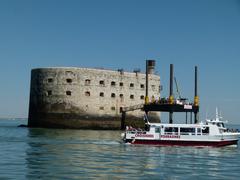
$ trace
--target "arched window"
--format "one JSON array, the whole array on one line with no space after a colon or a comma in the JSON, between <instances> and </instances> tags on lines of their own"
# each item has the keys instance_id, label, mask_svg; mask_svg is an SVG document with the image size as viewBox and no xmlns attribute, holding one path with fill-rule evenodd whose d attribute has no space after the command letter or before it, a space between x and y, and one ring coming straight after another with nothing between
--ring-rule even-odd
<instances>
[{"instance_id":1,"label":"arched window","mask_svg":"<svg viewBox=\"0 0 240 180\"><path fill-rule=\"evenodd\" d=\"M90 92L88 91L86 91L85 94L85 96L90 96Z\"/></svg>"},{"instance_id":2,"label":"arched window","mask_svg":"<svg viewBox=\"0 0 240 180\"><path fill-rule=\"evenodd\" d=\"M90 85L91 81L90 79L86 79L85 81L85 85Z\"/></svg>"},{"instance_id":3,"label":"arched window","mask_svg":"<svg viewBox=\"0 0 240 180\"><path fill-rule=\"evenodd\" d=\"M111 84L111 86L116 86L116 82L114 81L112 81Z\"/></svg>"},{"instance_id":4,"label":"arched window","mask_svg":"<svg viewBox=\"0 0 240 180\"><path fill-rule=\"evenodd\" d=\"M123 87L123 82L120 82L119 85L121 87Z\"/></svg>"},{"instance_id":5,"label":"arched window","mask_svg":"<svg viewBox=\"0 0 240 180\"><path fill-rule=\"evenodd\" d=\"M133 88L134 87L134 83L130 83L130 87Z\"/></svg>"},{"instance_id":6,"label":"arched window","mask_svg":"<svg viewBox=\"0 0 240 180\"><path fill-rule=\"evenodd\" d=\"M152 87L152 90L155 90L155 85L150 86Z\"/></svg>"},{"instance_id":7,"label":"arched window","mask_svg":"<svg viewBox=\"0 0 240 180\"><path fill-rule=\"evenodd\" d=\"M144 89L144 84L141 84L140 87L142 89Z\"/></svg>"},{"instance_id":8,"label":"arched window","mask_svg":"<svg viewBox=\"0 0 240 180\"><path fill-rule=\"evenodd\" d=\"M52 78L48 78L48 83L52 83L53 81L53 79Z\"/></svg>"},{"instance_id":9,"label":"arched window","mask_svg":"<svg viewBox=\"0 0 240 180\"><path fill-rule=\"evenodd\" d=\"M102 87L103 86L105 85L105 82L102 80L100 80L99 83Z\"/></svg>"},{"instance_id":10,"label":"arched window","mask_svg":"<svg viewBox=\"0 0 240 180\"><path fill-rule=\"evenodd\" d=\"M66 91L66 95L71 96L71 91Z\"/></svg>"},{"instance_id":11,"label":"arched window","mask_svg":"<svg viewBox=\"0 0 240 180\"><path fill-rule=\"evenodd\" d=\"M141 95L140 98L142 100L144 100L144 95Z\"/></svg>"},{"instance_id":12,"label":"arched window","mask_svg":"<svg viewBox=\"0 0 240 180\"><path fill-rule=\"evenodd\" d=\"M115 93L111 93L111 97L114 98L116 97Z\"/></svg>"},{"instance_id":13,"label":"arched window","mask_svg":"<svg viewBox=\"0 0 240 180\"><path fill-rule=\"evenodd\" d=\"M104 97L104 93L102 92L100 92L99 96L102 97Z\"/></svg>"},{"instance_id":14,"label":"arched window","mask_svg":"<svg viewBox=\"0 0 240 180\"><path fill-rule=\"evenodd\" d=\"M47 92L47 96L51 96L52 95L52 91L50 90L48 91Z\"/></svg>"},{"instance_id":15,"label":"arched window","mask_svg":"<svg viewBox=\"0 0 240 180\"><path fill-rule=\"evenodd\" d=\"M117 109L113 106L112 108L111 106L111 110L114 111Z\"/></svg>"},{"instance_id":16,"label":"arched window","mask_svg":"<svg viewBox=\"0 0 240 180\"><path fill-rule=\"evenodd\" d=\"M130 99L134 99L134 95L130 95Z\"/></svg>"},{"instance_id":17,"label":"arched window","mask_svg":"<svg viewBox=\"0 0 240 180\"><path fill-rule=\"evenodd\" d=\"M72 83L72 79L68 78L66 80L67 83Z\"/></svg>"}]
</instances>

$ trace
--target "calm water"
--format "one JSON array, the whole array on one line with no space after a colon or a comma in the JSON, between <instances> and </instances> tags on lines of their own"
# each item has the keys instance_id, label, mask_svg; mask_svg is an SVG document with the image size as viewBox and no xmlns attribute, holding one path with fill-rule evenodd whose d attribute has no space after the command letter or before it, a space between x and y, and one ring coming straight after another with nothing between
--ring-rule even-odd
<instances>
[{"instance_id":1,"label":"calm water","mask_svg":"<svg viewBox=\"0 0 240 180\"><path fill-rule=\"evenodd\" d=\"M139 179L199 179L239 179L240 173L240 147L210 148L171 147L158 147L125 145L120 143L120 131L99 131L77 130L62 130L18 128L17 125L22 124L26 124L26 122L14 120L8 121L4 120L0 120L0 179L58 179Z\"/></svg>"}]
</instances>

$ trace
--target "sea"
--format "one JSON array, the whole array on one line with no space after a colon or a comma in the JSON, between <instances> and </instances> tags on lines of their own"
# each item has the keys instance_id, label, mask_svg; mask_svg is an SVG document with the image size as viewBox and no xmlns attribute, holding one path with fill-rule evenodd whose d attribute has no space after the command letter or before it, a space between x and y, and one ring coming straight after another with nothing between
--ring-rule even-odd
<instances>
[{"instance_id":1,"label":"sea","mask_svg":"<svg viewBox=\"0 0 240 180\"><path fill-rule=\"evenodd\" d=\"M211 179L236 180L240 178L240 147L224 147L218 148L204 147L162 147L142 145L135 145L123 144L120 137L122 132L118 131L77 130L57 129L31 128L17 127L21 124L27 124L27 120L8 120L2 119L0 122L0 180L16 179L19 180L33 180L37 179L46 180L97 179L115 179L119 180L124 179L161 179L174 180L180 179L184 180L193 179ZM234 126L240 128L240 126Z\"/></svg>"}]
</instances>

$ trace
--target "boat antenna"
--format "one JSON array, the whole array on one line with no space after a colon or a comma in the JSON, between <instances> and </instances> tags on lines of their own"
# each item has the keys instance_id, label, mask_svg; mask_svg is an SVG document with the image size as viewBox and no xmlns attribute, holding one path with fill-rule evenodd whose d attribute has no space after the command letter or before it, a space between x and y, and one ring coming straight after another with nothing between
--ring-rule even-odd
<instances>
[{"instance_id":1,"label":"boat antenna","mask_svg":"<svg viewBox=\"0 0 240 180\"><path fill-rule=\"evenodd\" d=\"M206 113L206 121L208 118L208 108L207 106Z\"/></svg>"}]
</instances>

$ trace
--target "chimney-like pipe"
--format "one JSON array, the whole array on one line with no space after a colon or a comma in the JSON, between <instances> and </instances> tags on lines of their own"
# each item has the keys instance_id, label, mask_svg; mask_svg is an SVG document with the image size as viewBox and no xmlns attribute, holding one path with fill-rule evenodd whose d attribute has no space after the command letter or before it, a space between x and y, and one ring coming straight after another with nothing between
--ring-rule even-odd
<instances>
[{"instance_id":1,"label":"chimney-like pipe","mask_svg":"<svg viewBox=\"0 0 240 180\"><path fill-rule=\"evenodd\" d=\"M146 60L146 89L145 93L146 91L145 98L145 104L148 104L149 102L148 92L149 82L149 77L148 79L149 74L154 74L155 62L155 60Z\"/></svg>"}]
</instances>

